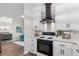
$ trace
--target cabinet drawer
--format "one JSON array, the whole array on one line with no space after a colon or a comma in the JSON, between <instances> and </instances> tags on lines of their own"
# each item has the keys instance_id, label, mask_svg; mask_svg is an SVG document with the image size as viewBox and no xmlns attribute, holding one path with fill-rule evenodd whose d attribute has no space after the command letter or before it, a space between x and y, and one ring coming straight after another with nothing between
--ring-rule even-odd
<instances>
[{"instance_id":1,"label":"cabinet drawer","mask_svg":"<svg viewBox=\"0 0 79 59\"><path fill-rule=\"evenodd\" d=\"M35 47L38 45L34 43L30 43L30 46Z\"/></svg>"},{"instance_id":2,"label":"cabinet drawer","mask_svg":"<svg viewBox=\"0 0 79 59\"><path fill-rule=\"evenodd\" d=\"M36 43L38 41L35 39L30 39L30 42L32 42Z\"/></svg>"},{"instance_id":3,"label":"cabinet drawer","mask_svg":"<svg viewBox=\"0 0 79 59\"><path fill-rule=\"evenodd\" d=\"M31 49L30 52L34 54L37 54L37 52Z\"/></svg>"},{"instance_id":4,"label":"cabinet drawer","mask_svg":"<svg viewBox=\"0 0 79 59\"><path fill-rule=\"evenodd\" d=\"M37 52L37 48L35 47L30 47L29 50L30 52L35 53Z\"/></svg>"},{"instance_id":5,"label":"cabinet drawer","mask_svg":"<svg viewBox=\"0 0 79 59\"><path fill-rule=\"evenodd\" d=\"M36 48L32 47L31 46L30 51L36 51Z\"/></svg>"},{"instance_id":6,"label":"cabinet drawer","mask_svg":"<svg viewBox=\"0 0 79 59\"><path fill-rule=\"evenodd\" d=\"M53 43L54 47L60 47L58 46L65 47L71 48L71 44L70 43L62 42L54 41Z\"/></svg>"},{"instance_id":7,"label":"cabinet drawer","mask_svg":"<svg viewBox=\"0 0 79 59\"><path fill-rule=\"evenodd\" d=\"M30 52L35 54L37 50L37 40L34 38L29 38L29 50Z\"/></svg>"}]
</instances>

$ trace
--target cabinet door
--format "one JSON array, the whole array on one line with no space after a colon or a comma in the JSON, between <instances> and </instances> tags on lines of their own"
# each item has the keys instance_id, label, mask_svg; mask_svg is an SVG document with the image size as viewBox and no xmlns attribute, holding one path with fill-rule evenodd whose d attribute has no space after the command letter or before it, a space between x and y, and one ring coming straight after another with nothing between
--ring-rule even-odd
<instances>
[{"instance_id":1,"label":"cabinet door","mask_svg":"<svg viewBox=\"0 0 79 59\"><path fill-rule=\"evenodd\" d=\"M32 53L36 54L37 50L37 40L34 38L29 38L29 51Z\"/></svg>"},{"instance_id":2,"label":"cabinet door","mask_svg":"<svg viewBox=\"0 0 79 59\"><path fill-rule=\"evenodd\" d=\"M67 30L67 23L64 21L58 21L54 24L56 24L56 30Z\"/></svg>"},{"instance_id":3,"label":"cabinet door","mask_svg":"<svg viewBox=\"0 0 79 59\"><path fill-rule=\"evenodd\" d=\"M73 30L79 30L79 23L77 22L73 22L75 23L71 23L71 27L69 27Z\"/></svg>"},{"instance_id":4,"label":"cabinet door","mask_svg":"<svg viewBox=\"0 0 79 59\"><path fill-rule=\"evenodd\" d=\"M70 48L64 47L54 47L53 54L54 52L54 56L71 56L72 54L72 52Z\"/></svg>"},{"instance_id":5,"label":"cabinet door","mask_svg":"<svg viewBox=\"0 0 79 59\"><path fill-rule=\"evenodd\" d=\"M71 48L65 47L64 48L64 52L65 50L64 55L67 56L71 56L72 55L72 51Z\"/></svg>"},{"instance_id":6,"label":"cabinet door","mask_svg":"<svg viewBox=\"0 0 79 59\"><path fill-rule=\"evenodd\" d=\"M64 56L65 54L64 55L65 51L63 48L59 47L54 47L53 51L53 55L56 56Z\"/></svg>"},{"instance_id":7,"label":"cabinet door","mask_svg":"<svg viewBox=\"0 0 79 59\"><path fill-rule=\"evenodd\" d=\"M34 10L35 13L33 13L33 16L35 16L33 17L33 30L43 30L43 24L40 23L41 20L41 10L38 10L38 11L37 10L36 11ZM37 12L36 12L37 11Z\"/></svg>"},{"instance_id":8,"label":"cabinet door","mask_svg":"<svg viewBox=\"0 0 79 59\"><path fill-rule=\"evenodd\" d=\"M54 41L53 44L54 42L53 46L54 44L53 48L55 49L53 49L54 53L54 55L59 56L71 56L72 54L71 48L71 44L63 42L58 42Z\"/></svg>"},{"instance_id":9,"label":"cabinet door","mask_svg":"<svg viewBox=\"0 0 79 59\"><path fill-rule=\"evenodd\" d=\"M43 29L43 24L40 23L40 21L33 24L33 30L38 30L42 31Z\"/></svg>"}]
</instances>

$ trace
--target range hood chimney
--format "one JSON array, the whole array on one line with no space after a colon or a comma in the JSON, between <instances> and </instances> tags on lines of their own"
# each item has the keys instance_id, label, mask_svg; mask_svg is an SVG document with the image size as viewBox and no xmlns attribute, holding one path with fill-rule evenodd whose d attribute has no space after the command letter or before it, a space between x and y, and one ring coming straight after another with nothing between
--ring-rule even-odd
<instances>
[{"instance_id":1,"label":"range hood chimney","mask_svg":"<svg viewBox=\"0 0 79 59\"><path fill-rule=\"evenodd\" d=\"M39 22L43 23L51 23L56 21L51 17L51 7L52 3L45 3L46 9L46 18L45 18Z\"/></svg>"}]
</instances>

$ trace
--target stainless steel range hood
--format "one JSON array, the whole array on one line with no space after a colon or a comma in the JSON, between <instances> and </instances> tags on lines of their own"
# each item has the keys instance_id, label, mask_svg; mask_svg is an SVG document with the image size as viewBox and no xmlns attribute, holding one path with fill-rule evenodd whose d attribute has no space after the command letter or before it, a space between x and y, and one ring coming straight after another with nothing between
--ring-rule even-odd
<instances>
[{"instance_id":1,"label":"stainless steel range hood","mask_svg":"<svg viewBox=\"0 0 79 59\"><path fill-rule=\"evenodd\" d=\"M54 20L51 16L51 7L52 3L45 3L46 9L46 18L45 18L39 22L44 23L50 23L55 22L55 18Z\"/></svg>"}]
</instances>

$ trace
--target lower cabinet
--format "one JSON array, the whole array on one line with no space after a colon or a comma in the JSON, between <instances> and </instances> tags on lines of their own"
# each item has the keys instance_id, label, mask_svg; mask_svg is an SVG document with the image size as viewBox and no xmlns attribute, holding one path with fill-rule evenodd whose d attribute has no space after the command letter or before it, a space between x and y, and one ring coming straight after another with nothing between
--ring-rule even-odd
<instances>
[{"instance_id":1,"label":"lower cabinet","mask_svg":"<svg viewBox=\"0 0 79 59\"><path fill-rule=\"evenodd\" d=\"M53 55L55 56L59 56L64 55L63 52L63 50L59 47L54 47L53 50Z\"/></svg>"},{"instance_id":2,"label":"lower cabinet","mask_svg":"<svg viewBox=\"0 0 79 59\"><path fill-rule=\"evenodd\" d=\"M37 54L37 40L34 38L29 38L29 52L34 53L32 54Z\"/></svg>"},{"instance_id":3,"label":"lower cabinet","mask_svg":"<svg viewBox=\"0 0 79 59\"><path fill-rule=\"evenodd\" d=\"M72 50L70 48L64 47L60 48L62 47L54 47L53 55L56 56L71 56L72 54Z\"/></svg>"},{"instance_id":4,"label":"lower cabinet","mask_svg":"<svg viewBox=\"0 0 79 59\"><path fill-rule=\"evenodd\" d=\"M72 51L70 43L69 46L67 43L61 42L54 42L53 47L53 55L56 56L71 56L72 55Z\"/></svg>"},{"instance_id":5,"label":"lower cabinet","mask_svg":"<svg viewBox=\"0 0 79 59\"><path fill-rule=\"evenodd\" d=\"M52 47L53 51L53 56L79 56L79 46L74 45L74 44L63 42L57 41L53 41L53 49ZM34 53L32 54L37 54L37 39L35 38L29 38L29 52Z\"/></svg>"},{"instance_id":6,"label":"lower cabinet","mask_svg":"<svg viewBox=\"0 0 79 59\"><path fill-rule=\"evenodd\" d=\"M63 55L68 56L72 56L73 53L71 48L66 47L65 50L65 54Z\"/></svg>"}]
</instances>

